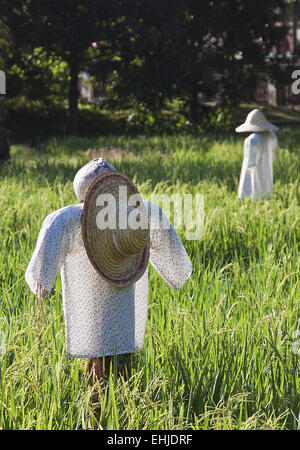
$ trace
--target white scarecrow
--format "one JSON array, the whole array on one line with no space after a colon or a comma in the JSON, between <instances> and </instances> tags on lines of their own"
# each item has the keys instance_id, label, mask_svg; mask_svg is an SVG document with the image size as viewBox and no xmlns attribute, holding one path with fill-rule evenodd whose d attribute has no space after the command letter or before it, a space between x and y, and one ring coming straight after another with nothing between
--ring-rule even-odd
<instances>
[{"instance_id":1,"label":"white scarecrow","mask_svg":"<svg viewBox=\"0 0 300 450\"><path fill-rule=\"evenodd\" d=\"M246 122L236 128L235 132L252 132L244 141L244 156L238 190L238 197L242 199L245 197L256 199L266 195L268 198L273 189L273 160L275 159L278 142L274 131L278 130L278 127L268 121L262 111L255 109L248 114Z\"/></svg>"},{"instance_id":2,"label":"white scarecrow","mask_svg":"<svg viewBox=\"0 0 300 450\"><path fill-rule=\"evenodd\" d=\"M131 368L131 355L137 348L142 350L146 323L148 298L148 280L147 267L149 262L168 285L175 290L179 289L188 279L192 271L192 265L183 245L173 227L158 206L150 202L143 201L133 183L101 157L89 162L77 172L74 181L74 189L80 203L62 208L47 216L40 231L35 249L25 275L25 279L33 293L40 299L48 296L59 271L61 275L66 342L66 356L70 357L89 358L88 369L94 383L108 374L110 363L117 363L116 371L128 376ZM103 226L105 215L104 209L110 220ZM120 216L123 222L120 226ZM122 198L118 197L122 191Z\"/></svg>"}]
</instances>

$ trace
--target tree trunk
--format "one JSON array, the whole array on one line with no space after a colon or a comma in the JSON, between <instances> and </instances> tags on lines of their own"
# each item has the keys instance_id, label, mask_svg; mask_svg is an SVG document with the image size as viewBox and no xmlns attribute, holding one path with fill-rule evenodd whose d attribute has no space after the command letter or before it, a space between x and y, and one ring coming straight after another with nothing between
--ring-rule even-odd
<instances>
[{"instance_id":1,"label":"tree trunk","mask_svg":"<svg viewBox=\"0 0 300 450\"><path fill-rule=\"evenodd\" d=\"M298 1L296 0L294 0L293 5L293 63L295 64L297 60L297 5Z\"/></svg>"},{"instance_id":2,"label":"tree trunk","mask_svg":"<svg viewBox=\"0 0 300 450\"><path fill-rule=\"evenodd\" d=\"M192 88L190 103L190 114L191 122L195 124L196 123L198 122L198 118L199 110L198 112L199 107L198 94L197 84L198 83L194 82Z\"/></svg>"},{"instance_id":3,"label":"tree trunk","mask_svg":"<svg viewBox=\"0 0 300 450\"><path fill-rule=\"evenodd\" d=\"M276 86L276 103L278 106L282 106L286 105L286 95L285 86L281 81L277 81Z\"/></svg>"},{"instance_id":4,"label":"tree trunk","mask_svg":"<svg viewBox=\"0 0 300 450\"><path fill-rule=\"evenodd\" d=\"M75 57L70 64L70 80L68 96L68 104L69 108L67 130L69 134L78 134L78 107L79 91L78 87L79 69L78 59Z\"/></svg>"},{"instance_id":5,"label":"tree trunk","mask_svg":"<svg viewBox=\"0 0 300 450\"><path fill-rule=\"evenodd\" d=\"M9 157L10 147L9 149L8 132L5 123L7 115L7 112L5 107L3 95L0 95L0 162L1 162L8 159Z\"/></svg>"}]
</instances>

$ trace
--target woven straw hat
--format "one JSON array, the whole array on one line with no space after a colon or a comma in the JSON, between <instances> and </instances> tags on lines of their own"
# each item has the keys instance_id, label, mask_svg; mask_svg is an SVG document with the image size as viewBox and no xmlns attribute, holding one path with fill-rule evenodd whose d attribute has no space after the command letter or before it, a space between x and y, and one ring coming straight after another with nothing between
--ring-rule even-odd
<instances>
[{"instance_id":1,"label":"woven straw hat","mask_svg":"<svg viewBox=\"0 0 300 450\"><path fill-rule=\"evenodd\" d=\"M147 212L136 187L126 176L115 170L101 173L97 175L89 187L85 197L82 218L82 238L90 261L99 274L111 284L121 287L132 285L142 277L148 265L150 246L150 233Z\"/></svg>"},{"instance_id":2,"label":"woven straw hat","mask_svg":"<svg viewBox=\"0 0 300 450\"><path fill-rule=\"evenodd\" d=\"M262 111L258 109L255 109L249 113L244 123L236 128L235 131L238 132L254 132L275 131L279 129L279 128L267 120L265 115Z\"/></svg>"}]
</instances>

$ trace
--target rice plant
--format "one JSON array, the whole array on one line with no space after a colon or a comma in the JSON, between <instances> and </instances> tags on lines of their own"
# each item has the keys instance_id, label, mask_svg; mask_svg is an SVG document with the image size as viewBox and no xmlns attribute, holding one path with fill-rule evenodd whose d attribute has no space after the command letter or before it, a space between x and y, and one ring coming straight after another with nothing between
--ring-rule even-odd
<instances>
[{"instance_id":1,"label":"rice plant","mask_svg":"<svg viewBox=\"0 0 300 450\"><path fill-rule=\"evenodd\" d=\"M50 297L43 302L43 310L38 315L35 300L24 280L24 274L45 216L54 210L76 202L72 184L75 173L83 164L96 155L103 156L135 181L146 199L154 192L204 194L205 219L203 238L188 242L185 229L177 230L195 267L190 280L177 292L172 291L150 267L149 311L143 351L134 353L132 377L129 382L111 380L110 389L101 395L101 412L100 429L152 429L300 429L299 403L300 397L299 368L300 336L299 305L299 158L300 136L297 131L288 130L278 133L280 147L274 169L274 192L270 201L240 202L237 197L237 188L242 159L242 137L230 136L221 139L212 135L145 136L129 137L60 138L42 142L35 148L13 146L12 158L0 168L0 247L0 429L85 429L91 410L85 360L66 358L60 278L58 277Z\"/></svg>"}]
</instances>

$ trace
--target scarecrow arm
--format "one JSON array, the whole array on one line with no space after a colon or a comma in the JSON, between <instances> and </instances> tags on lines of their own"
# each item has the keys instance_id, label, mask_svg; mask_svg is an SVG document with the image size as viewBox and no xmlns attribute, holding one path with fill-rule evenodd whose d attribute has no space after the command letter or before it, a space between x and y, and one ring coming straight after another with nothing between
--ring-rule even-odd
<instances>
[{"instance_id":1,"label":"scarecrow arm","mask_svg":"<svg viewBox=\"0 0 300 450\"><path fill-rule=\"evenodd\" d=\"M37 299L43 299L49 296L49 291L46 289L38 282L34 279L32 273L30 273L30 272L26 274L26 281L30 288L32 292L36 295Z\"/></svg>"},{"instance_id":2,"label":"scarecrow arm","mask_svg":"<svg viewBox=\"0 0 300 450\"><path fill-rule=\"evenodd\" d=\"M61 268L70 249L71 236L72 224L72 207L67 207L54 212L46 217L38 237L36 247L33 254L25 274L25 279L33 293L39 298L43 298L49 295L57 275Z\"/></svg>"},{"instance_id":3,"label":"scarecrow arm","mask_svg":"<svg viewBox=\"0 0 300 450\"><path fill-rule=\"evenodd\" d=\"M152 202L148 211L150 211L151 238L150 257L150 263L156 271L168 285L175 290L179 289L187 281L191 274L193 269L191 262L183 245L173 226L172 226L167 218L159 207Z\"/></svg>"},{"instance_id":4,"label":"scarecrow arm","mask_svg":"<svg viewBox=\"0 0 300 450\"><path fill-rule=\"evenodd\" d=\"M256 137L252 137L248 140L246 140L245 144L246 146L247 144L248 148L246 151L247 159L247 170L254 168L257 164L260 154Z\"/></svg>"}]
</instances>

